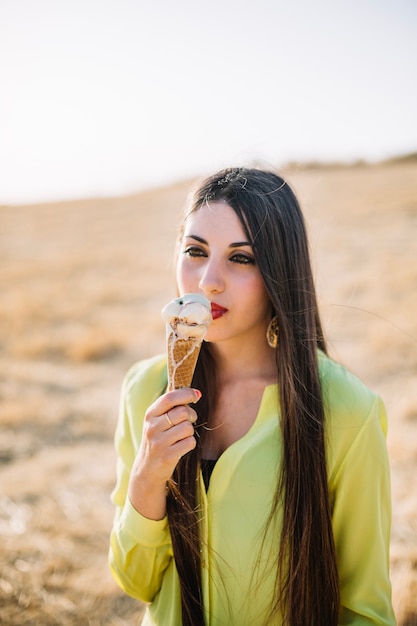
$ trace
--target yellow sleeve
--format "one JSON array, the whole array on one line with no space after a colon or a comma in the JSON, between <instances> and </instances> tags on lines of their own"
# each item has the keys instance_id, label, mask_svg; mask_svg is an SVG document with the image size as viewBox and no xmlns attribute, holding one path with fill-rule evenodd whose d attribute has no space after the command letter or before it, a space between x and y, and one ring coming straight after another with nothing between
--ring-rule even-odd
<instances>
[{"instance_id":1,"label":"yellow sleeve","mask_svg":"<svg viewBox=\"0 0 417 626\"><path fill-rule=\"evenodd\" d=\"M139 363L126 377L122 389L119 417L115 435L115 445L117 453L117 482L112 494L112 500L116 508L110 540L109 559L110 570L115 580L126 593L144 602L151 602L160 589L163 575L173 557L171 541L167 518L160 521L149 520L138 513L131 504L127 494L130 473L140 442L144 415L147 408L159 394L161 389L160 377L152 375L154 368L148 369Z\"/></svg>"},{"instance_id":2,"label":"yellow sleeve","mask_svg":"<svg viewBox=\"0 0 417 626\"><path fill-rule=\"evenodd\" d=\"M341 610L339 624L357 626L393 626L395 622L391 601L391 586L389 576L389 553L391 518L390 473L385 439L387 426L385 408L379 396L372 396L373 400L368 414L360 424L347 424L345 428L339 428L338 437L341 441L340 447L346 450L346 440L349 444L346 453L335 467L330 482L333 504L333 526L338 562L341 591Z\"/></svg>"}]
</instances>

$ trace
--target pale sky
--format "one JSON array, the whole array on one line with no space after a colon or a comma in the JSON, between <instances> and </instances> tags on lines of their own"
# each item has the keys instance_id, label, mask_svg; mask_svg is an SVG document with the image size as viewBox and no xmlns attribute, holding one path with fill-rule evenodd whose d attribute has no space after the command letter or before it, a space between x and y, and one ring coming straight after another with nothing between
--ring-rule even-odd
<instances>
[{"instance_id":1,"label":"pale sky","mask_svg":"<svg viewBox=\"0 0 417 626\"><path fill-rule=\"evenodd\" d=\"M409 0L227 0L0 0L0 202L13 204L84 197L126 194L191 176L204 175L222 166L260 162L274 166L290 160L376 160L417 150L417 1Z\"/></svg>"}]
</instances>

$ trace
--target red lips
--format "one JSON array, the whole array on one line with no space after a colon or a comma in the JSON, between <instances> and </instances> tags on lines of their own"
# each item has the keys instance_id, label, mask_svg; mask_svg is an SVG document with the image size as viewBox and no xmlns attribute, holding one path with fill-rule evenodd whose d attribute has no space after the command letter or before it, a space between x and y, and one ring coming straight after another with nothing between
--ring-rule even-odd
<instances>
[{"instance_id":1,"label":"red lips","mask_svg":"<svg viewBox=\"0 0 417 626\"><path fill-rule=\"evenodd\" d=\"M213 320L215 320L221 317L229 310L221 306L216 303L212 302L211 305L211 311Z\"/></svg>"}]
</instances>

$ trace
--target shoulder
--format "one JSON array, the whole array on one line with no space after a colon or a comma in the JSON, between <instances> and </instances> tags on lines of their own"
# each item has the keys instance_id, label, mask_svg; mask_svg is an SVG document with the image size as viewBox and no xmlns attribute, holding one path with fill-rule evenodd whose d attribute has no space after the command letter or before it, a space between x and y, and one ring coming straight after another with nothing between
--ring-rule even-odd
<instances>
[{"instance_id":1,"label":"shoulder","mask_svg":"<svg viewBox=\"0 0 417 626\"><path fill-rule=\"evenodd\" d=\"M361 427L372 415L381 420L381 415L384 411L383 403L378 395L368 387L357 377L345 367L319 351L319 368L322 387L324 405L327 419L335 426Z\"/></svg>"},{"instance_id":2,"label":"shoulder","mask_svg":"<svg viewBox=\"0 0 417 626\"><path fill-rule=\"evenodd\" d=\"M123 384L123 395L127 404L135 404L139 401L147 406L151 403L164 392L167 385L167 367L166 356L162 355L158 355L151 358L139 361L130 368L125 376Z\"/></svg>"},{"instance_id":3,"label":"shoulder","mask_svg":"<svg viewBox=\"0 0 417 626\"><path fill-rule=\"evenodd\" d=\"M364 475L367 466L367 457L372 458L375 466L377 459L386 459L387 416L382 399L353 374L343 366L326 356L321 354L319 359L326 423L327 460L330 489L334 490L342 468L348 468L351 475L352 469L356 464ZM351 454L355 454L355 462L348 464L344 463L348 459L352 459Z\"/></svg>"}]
</instances>

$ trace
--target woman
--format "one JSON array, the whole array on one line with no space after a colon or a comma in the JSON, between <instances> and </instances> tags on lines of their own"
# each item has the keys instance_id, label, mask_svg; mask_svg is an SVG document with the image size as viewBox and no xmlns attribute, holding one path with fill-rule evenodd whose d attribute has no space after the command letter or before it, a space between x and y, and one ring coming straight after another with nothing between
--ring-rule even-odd
<instances>
[{"instance_id":1,"label":"woman","mask_svg":"<svg viewBox=\"0 0 417 626\"><path fill-rule=\"evenodd\" d=\"M159 357L136 364L126 377L116 438L118 454L118 481L113 496L117 511L111 538L110 569L121 587L129 594L148 604L143 624L201 626L239 626L281 624L292 626L332 626L338 624L394 624L389 576L390 491L387 453L385 444L386 418L382 401L353 376L327 356L314 289L304 222L297 200L287 183L274 173L255 169L225 170L204 181L196 191L180 230L176 274L179 293L201 292L211 301L213 320L203 344L192 387L166 393L166 358Z\"/></svg>"}]
</instances>

